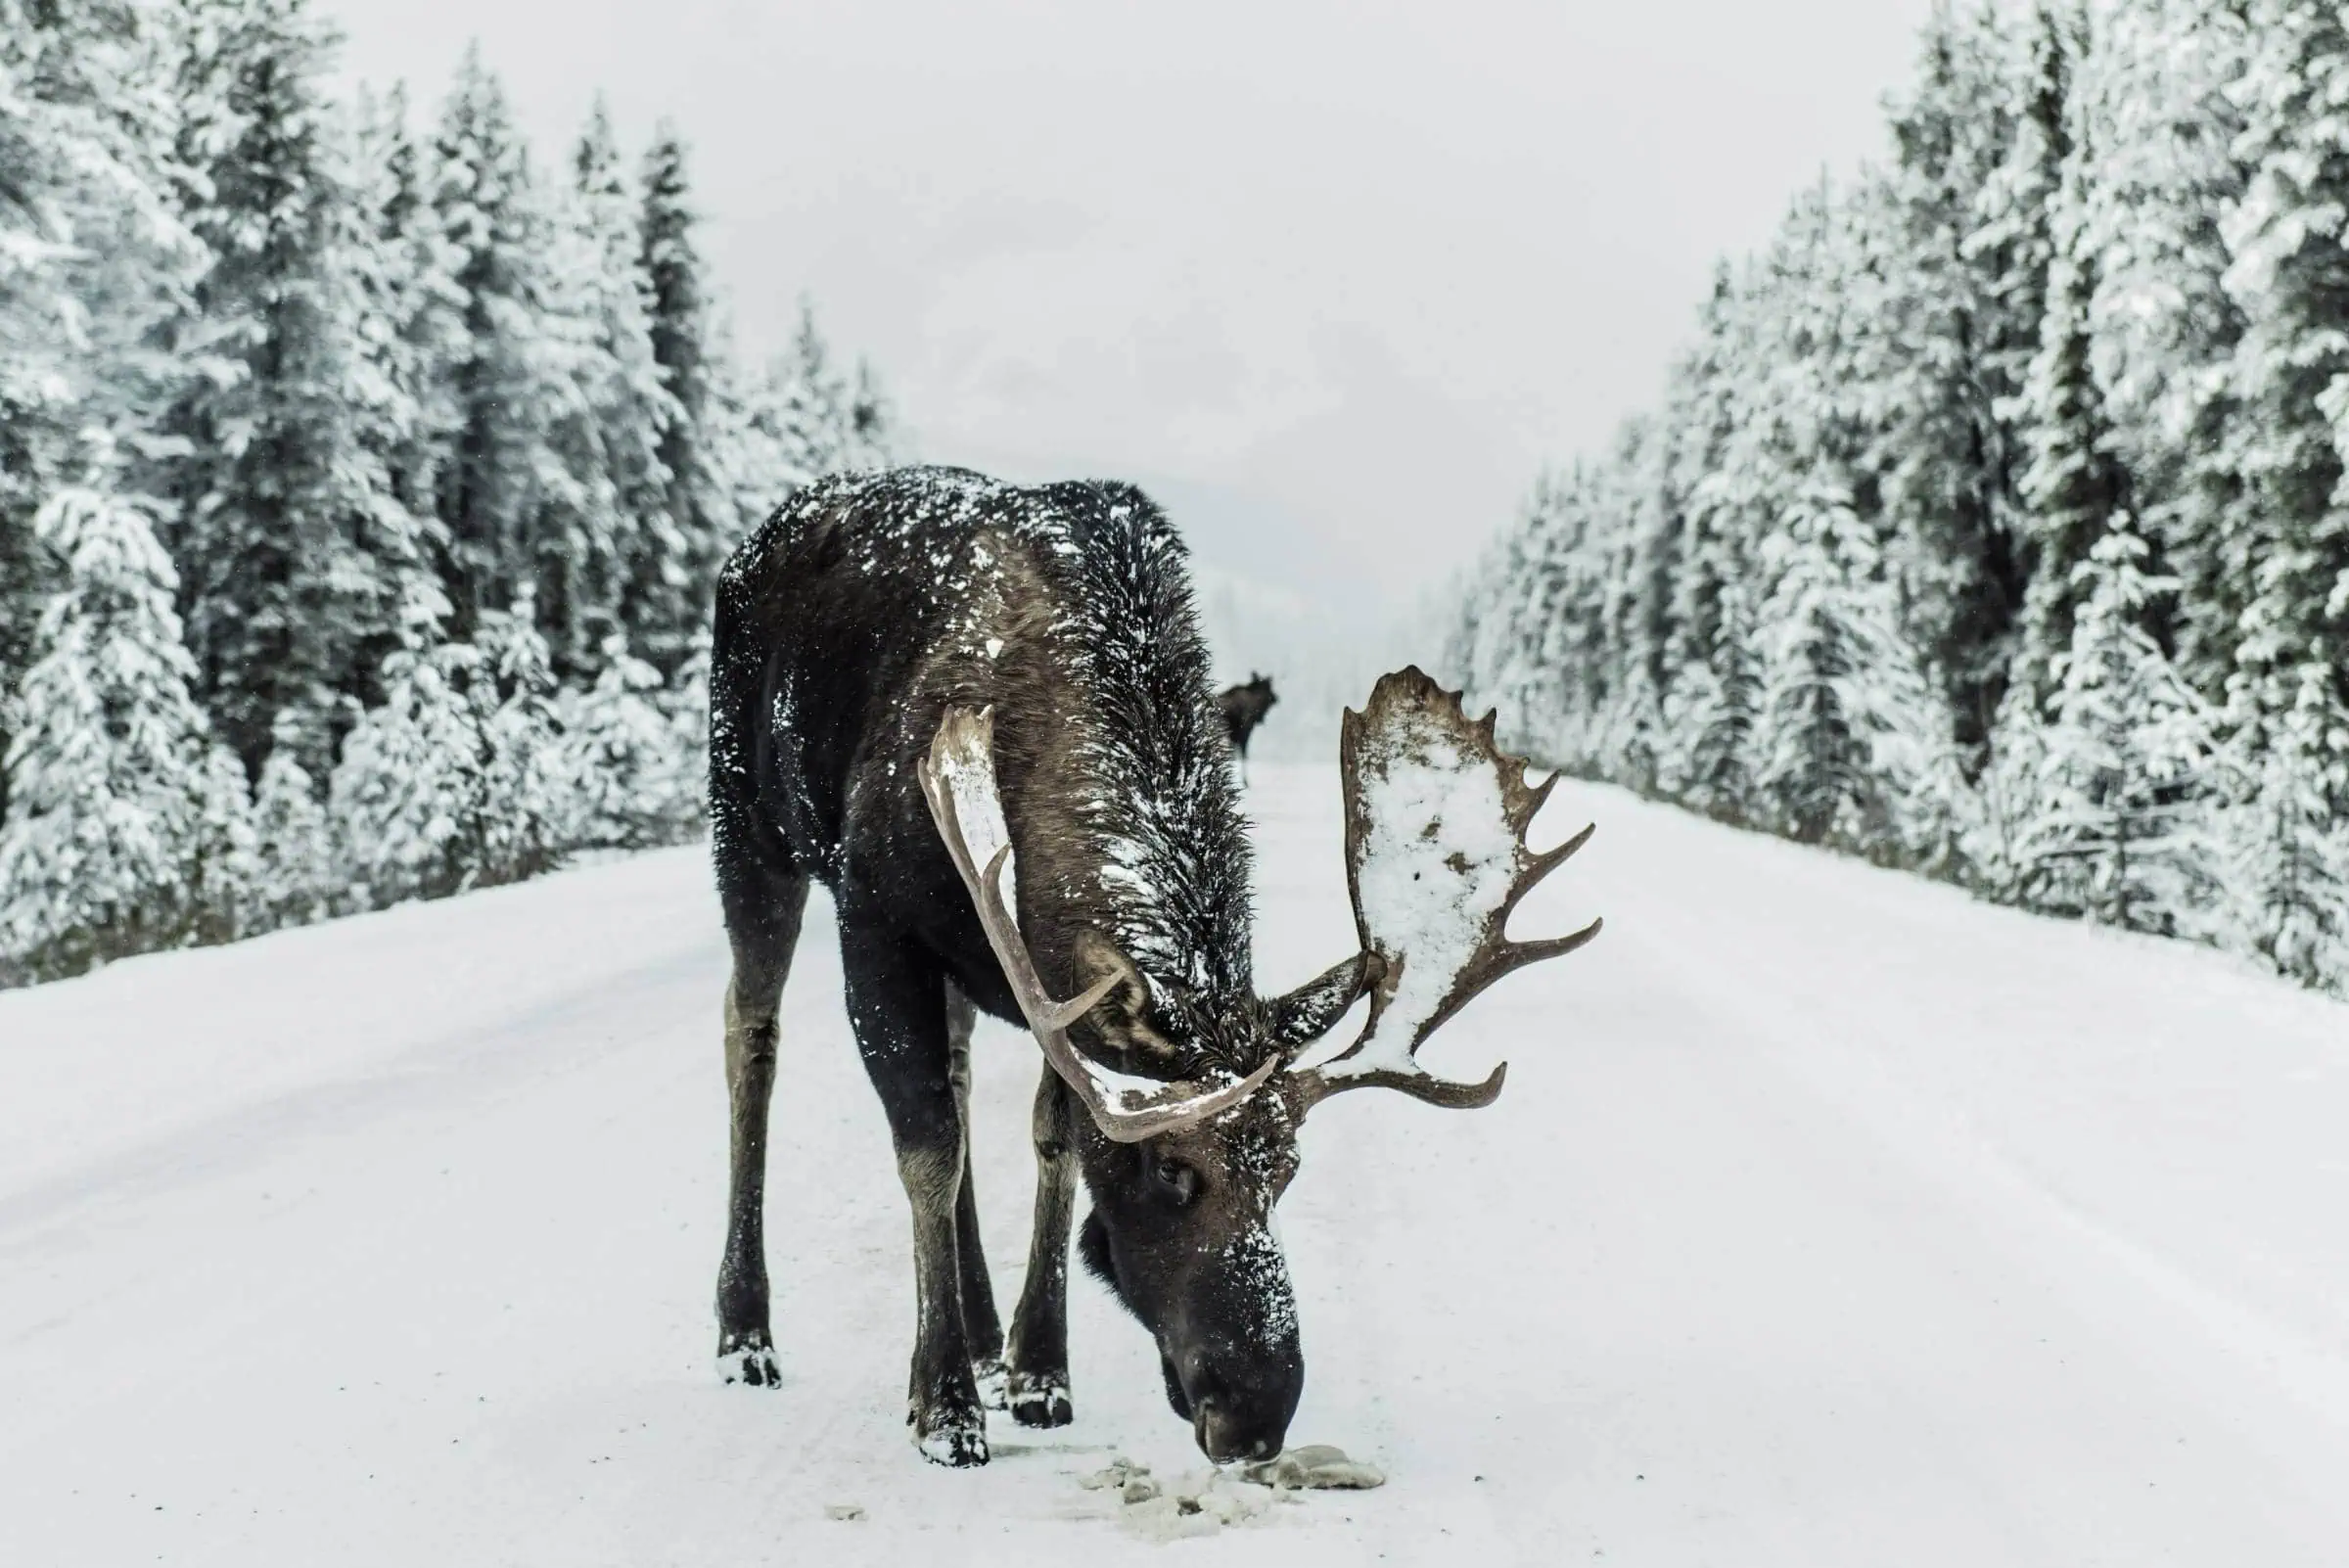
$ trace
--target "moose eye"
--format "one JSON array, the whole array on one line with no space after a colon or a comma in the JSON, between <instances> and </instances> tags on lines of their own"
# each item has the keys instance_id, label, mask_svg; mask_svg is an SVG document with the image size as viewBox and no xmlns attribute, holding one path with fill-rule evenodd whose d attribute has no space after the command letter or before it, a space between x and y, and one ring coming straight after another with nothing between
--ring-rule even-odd
<instances>
[{"instance_id":1,"label":"moose eye","mask_svg":"<svg viewBox=\"0 0 2349 1568\"><path fill-rule=\"evenodd\" d=\"M1177 1205L1187 1205L1196 1196L1199 1185L1199 1175L1191 1168L1179 1161L1168 1158L1157 1158L1151 1162L1149 1173L1153 1185Z\"/></svg>"}]
</instances>

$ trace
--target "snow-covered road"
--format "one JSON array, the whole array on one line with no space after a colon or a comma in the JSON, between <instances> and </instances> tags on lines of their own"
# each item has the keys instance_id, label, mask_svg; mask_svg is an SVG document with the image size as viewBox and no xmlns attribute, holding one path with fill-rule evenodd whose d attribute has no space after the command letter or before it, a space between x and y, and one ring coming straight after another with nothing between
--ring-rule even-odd
<instances>
[{"instance_id":1,"label":"snow-covered road","mask_svg":"<svg viewBox=\"0 0 2349 1568\"><path fill-rule=\"evenodd\" d=\"M1088 1281L1072 1290L1076 1426L1035 1435L997 1418L991 1466L955 1474L922 1464L899 1424L913 1310L907 1219L879 1112L850 1043L820 898L787 996L769 1224L784 1387L722 1389L710 1372L724 1154L717 1012L725 967L703 854L684 850L0 996L0 1564L316 1565L1128 1561L1828 1565L2330 1564L2349 1562L2349 1013L2215 956L1989 910L1948 891L1697 822L1604 790L1562 788L1538 842L1597 818L1600 835L1520 916L1520 935L1607 916L1589 949L1503 984L1430 1048L1455 1074L1513 1063L1496 1109L1448 1114L1387 1094L1347 1095L1316 1116L1283 1219L1304 1316L1309 1388L1291 1439L1339 1444L1389 1471L1384 1491L1309 1496L1205 1540L1155 1544L1075 1479L1122 1452L1171 1474L1200 1466L1143 1338ZM1332 770L1259 765L1262 980L1285 987L1350 946ZM1015 1295L1032 1176L1024 1132L1037 1051L991 1024L980 1050L978 1182L1000 1296Z\"/></svg>"}]
</instances>

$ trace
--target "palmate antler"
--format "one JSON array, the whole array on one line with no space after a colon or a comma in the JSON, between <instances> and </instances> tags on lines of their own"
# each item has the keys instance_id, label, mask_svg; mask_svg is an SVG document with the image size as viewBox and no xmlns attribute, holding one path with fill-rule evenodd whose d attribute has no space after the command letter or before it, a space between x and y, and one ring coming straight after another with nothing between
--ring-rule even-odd
<instances>
[{"instance_id":1,"label":"palmate antler","mask_svg":"<svg viewBox=\"0 0 2349 1568\"><path fill-rule=\"evenodd\" d=\"M1038 976L1002 887L1013 853L996 785L992 750L992 710L948 710L918 771L919 782L945 846L973 899L984 931L1024 1016L1049 1062L1107 1137L1129 1143L1204 1122L1247 1098L1282 1065L1276 1056L1248 1076L1203 1093L1188 1084L1168 1084L1119 1075L1086 1057L1071 1040L1067 1031L1117 985L1115 974L1067 1002L1054 1002ZM983 871L974 856L972 839L991 853Z\"/></svg>"},{"instance_id":2,"label":"palmate antler","mask_svg":"<svg viewBox=\"0 0 2349 1568\"><path fill-rule=\"evenodd\" d=\"M1505 1062L1479 1084L1437 1079L1417 1063L1416 1052L1429 1036L1492 984L1528 964L1573 951L1598 934L1600 921L1564 938L1523 944L1506 939L1505 924L1524 896L1589 840L1591 827L1543 854L1529 851L1524 836L1556 780L1529 789L1523 761L1500 754L1494 741L1494 715L1468 721L1458 700L1414 667L1381 677L1363 713L1345 713L1341 740L1349 883L1361 948L1384 961L1362 1035L1337 1058L1292 1075L1308 1105L1344 1089L1387 1086L1447 1108L1474 1108L1492 1104L1505 1080Z\"/></svg>"}]
</instances>

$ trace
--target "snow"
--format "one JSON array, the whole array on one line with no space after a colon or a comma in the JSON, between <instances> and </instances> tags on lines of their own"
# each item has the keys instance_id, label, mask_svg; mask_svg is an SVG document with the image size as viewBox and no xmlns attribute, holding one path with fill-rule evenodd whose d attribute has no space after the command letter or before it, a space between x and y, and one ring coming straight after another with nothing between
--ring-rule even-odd
<instances>
[{"instance_id":1,"label":"snow","mask_svg":"<svg viewBox=\"0 0 2349 1568\"><path fill-rule=\"evenodd\" d=\"M1487 923L1508 897L1518 870L1518 841L1509 824L1497 773L1487 760L1460 750L1456 735L1425 711L1415 711L1394 720L1395 727L1367 740L1358 771L1368 826L1355 873L1370 945L1391 962L1403 960L1375 1038L1358 1055L1327 1070L1333 1080L1372 1071L1416 1072L1411 1054L1421 1028L1441 1007L1487 934Z\"/></svg>"},{"instance_id":2,"label":"snow","mask_svg":"<svg viewBox=\"0 0 2349 1568\"><path fill-rule=\"evenodd\" d=\"M1159 1535L1084 1479L1125 1455L1178 1492L1205 1463L1164 1402L1148 1340L1081 1273L1071 1286L1075 1426L1039 1434L995 1418L990 1466L952 1474L921 1462L901 1424L914 1306L906 1216L882 1118L847 1033L828 910L813 907L785 1002L769 1230L782 1388L721 1388L708 1371L726 1164L718 1015L726 965L704 856L681 849L208 950L145 957L0 1002L0 1562L517 1564L1591 1562L1855 1568L2116 1563L2333 1565L2349 1558L2349 1011L2218 954L1989 908L1943 889L1567 783L1532 834L1545 844L1595 818L1598 838L1527 901L1527 931L1568 930L1604 911L1606 940L1494 990L1450 1026L1459 1051L1512 1059L1509 1092L1491 1110L1444 1113L1394 1094L1351 1094L1315 1113L1281 1219L1311 1369L1292 1443L1335 1446L1387 1476L1379 1491L1273 1494L1221 1477L1234 1520L1175 1513ZM1294 985L1351 945L1332 770L1257 767L1264 988ZM1014 1300L1034 1176L1025 1137L1038 1053L1019 1032L988 1024L976 1054L977 1187L1002 1303Z\"/></svg>"}]
</instances>

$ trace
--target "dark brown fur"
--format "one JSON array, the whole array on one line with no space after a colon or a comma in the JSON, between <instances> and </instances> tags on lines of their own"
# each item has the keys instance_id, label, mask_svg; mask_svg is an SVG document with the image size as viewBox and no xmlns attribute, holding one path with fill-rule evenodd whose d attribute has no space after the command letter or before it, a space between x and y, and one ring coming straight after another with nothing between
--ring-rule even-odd
<instances>
[{"instance_id":1,"label":"dark brown fur","mask_svg":"<svg viewBox=\"0 0 2349 1568\"><path fill-rule=\"evenodd\" d=\"M992 708L998 786L1017 853L1017 917L1044 985L1063 997L1113 972L1128 982L1074 1030L1079 1047L1108 1065L1148 1078L1197 1080L1251 1067L1331 1026L1362 986L1359 960L1275 1002L1253 992L1248 843L1209 693L1180 544L1148 498L1121 484L1011 487L952 470L910 470L819 483L799 494L735 554L719 583L712 673L712 850L735 962L725 1038L733 1114L732 1193L718 1294L720 1358L730 1377L758 1385L776 1381L760 1229L767 1102L776 1070L775 1015L809 881L824 881L837 904L850 1021L889 1120L914 1222L919 1317L907 1415L925 1454L957 1465L987 1458L981 1390L1005 1352L976 1227L967 1141L969 1004L1009 1021L1021 1016L919 793L916 768L948 707ZM1277 1451L1303 1380L1295 1314L1268 1214L1295 1164L1295 1115L1284 1094L1263 1093L1209 1126L1132 1145L1108 1140L1046 1069L1033 1127L1039 1171L1036 1243L1009 1339L1008 1399L1016 1420L1045 1427L1069 1420L1065 1312L1066 1253L1078 1176L1092 1196L1084 1252L1158 1341L1174 1404L1216 1458Z\"/></svg>"}]
</instances>

